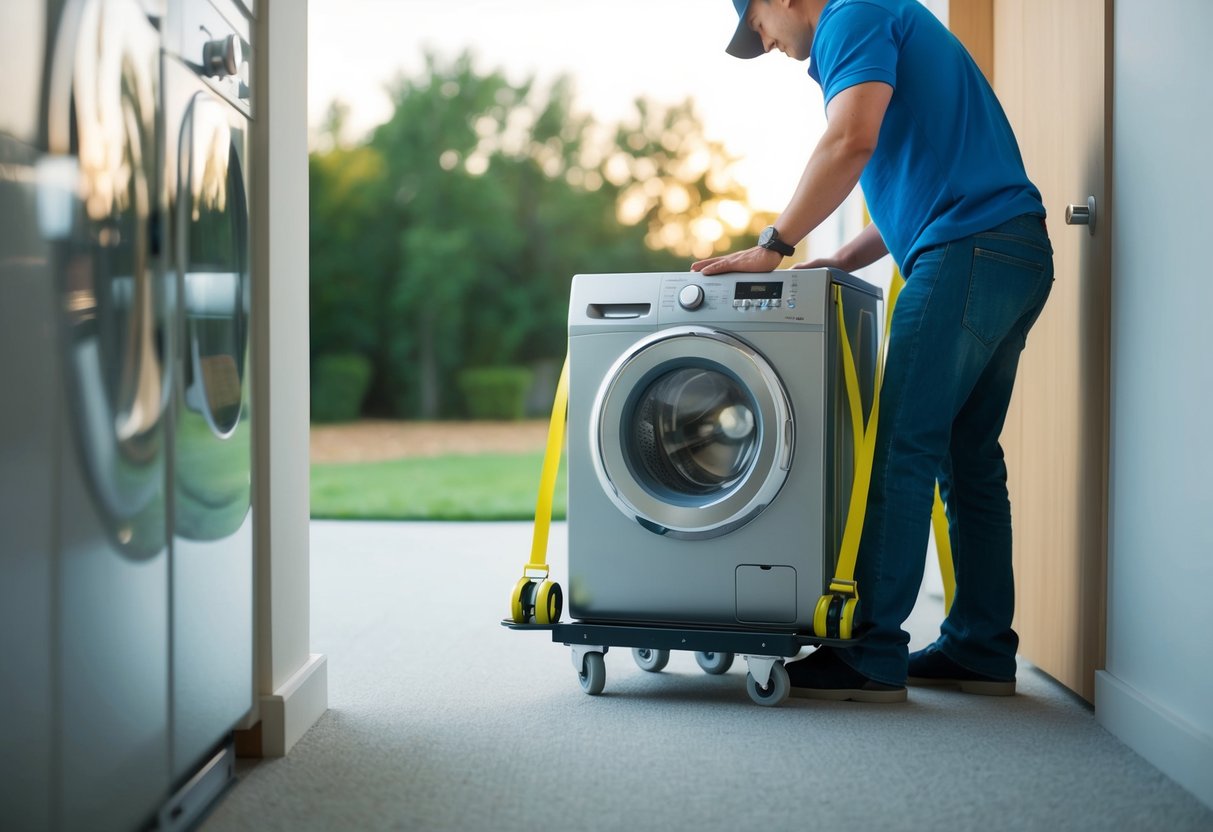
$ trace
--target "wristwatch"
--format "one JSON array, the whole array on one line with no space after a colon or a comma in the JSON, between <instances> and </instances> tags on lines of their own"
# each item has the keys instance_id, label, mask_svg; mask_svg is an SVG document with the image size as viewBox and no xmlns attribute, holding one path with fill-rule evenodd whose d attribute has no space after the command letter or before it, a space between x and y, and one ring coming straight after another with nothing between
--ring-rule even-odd
<instances>
[{"instance_id":1,"label":"wristwatch","mask_svg":"<svg viewBox=\"0 0 1213 832\"><path fill-rule=\"evenodd\" d=\"M795 252L794 246L790 245L786 242L780 239L778 231L774 225L770 225L763 229L758 238L758 246L778 253L785 257L790 256Z\"/></svg>"}]
</instances>

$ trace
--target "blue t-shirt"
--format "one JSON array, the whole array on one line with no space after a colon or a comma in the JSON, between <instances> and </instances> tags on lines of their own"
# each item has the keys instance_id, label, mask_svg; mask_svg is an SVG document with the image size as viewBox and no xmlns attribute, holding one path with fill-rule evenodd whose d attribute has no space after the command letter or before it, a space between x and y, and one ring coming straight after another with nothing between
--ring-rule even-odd
<instances>
[{"instance_id":1,"label":"blue t-shirt","mask_svg":"<svg viewBox=\"0 0 1213 832\"><path fill-rule=\"evenodd\" d=\"M908 273L919 253L929 248L984 231L1022 214L1046 215L1039 192L1026 175L1019 148L1007 118L983 74L956 38L917 0L829 0L820 17L810 55L809 75L821 85L827 106L837 93L861 83L879 80L895 88L880 130L877 146L860 179L871 215L895 261Z\"/></svg>"}]
</instances>

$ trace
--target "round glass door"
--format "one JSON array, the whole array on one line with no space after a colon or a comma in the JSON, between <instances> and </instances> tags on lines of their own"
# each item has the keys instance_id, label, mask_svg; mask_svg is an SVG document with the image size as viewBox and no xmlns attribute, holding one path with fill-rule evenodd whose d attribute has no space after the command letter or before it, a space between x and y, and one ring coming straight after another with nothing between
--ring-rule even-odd
<instances>
[{"instance_id":1,"label":"round glass door","mask_svg":"<svg viewBox=\"0 0 1213 832\"><path fill-rule=\"evenodd\" d=\"M773 500L785 481L793 448L791 409L785 390L774 370L757 350L732 335L700 327L678 327L644 338L619 359L603 381L594 408L591 436L596 446L593 457L601 486L619 509L652 532L692 539L724 535L751 521Z\"/></svg>"},{"instance_id":2,"label":"round glass door","mask_svg":"<svg viewBox=\"0 0 1213 832\"><path fill-rule=\"evenodd\" d=\"M94 497L118 549L130 557L151 557L163 548L166 538L163 413L167 402L166 303L152 229L157 189L157 100L159 81L155 71L158 42L135 6L116 3L90 6L80 22L69 95L63 99L53 90L51 119L61 128L59 101L68 101L70 130L56 129L56 136L68 136L70 154L48 160L47 172L70 185L71 207L44 206L43 233L55 240L66 345L64 374L78 452Z\"/></svg>"},{"instance_id":3,"label":"round glass door","mask_svg":"<svg viewBox=\"0 0 1213 832\"><path fill-rule=\"evenodd\" d=\"M227 119L227 106L203 93L194 100L184 132L185 150L181 157L187 177L182 200L184 239L181 250L182 298L186 333L185 380L187 406L203 415L212 431L219 437L230 436L241 416L248 331L248 218L240 160Z\"/></svg>"},{"instance_id":4,"label":"round glass door","mask_svg":"<svg viewBox=\"0 0 1213 832\"><path fill-rule=\"evenodd\" d=\"M181 337L180 378L175 411L175 457L174 526L176 534L195 541L216 540L233 534L244 522L250 507L251 452L248 386L250 295L249 213L243 165L248 123L230 105L203 91L192 97L181 127L174 212L176 225L175 256Z\"/></svg>"},{"instance_id":5,"label":"round glass door","mask_svg":"<svg viewBox=\"0 0 1213 832\"><path fill-rule=\"evenodd\" d=\"M754 415L756 407L753 398L735 378L719 370L702 367L683 367L664 374L651 383L639 397L635 406L629 438L628 455L633 472L657 494L664 494L675 499L680 496L700 497L728 491L750 470L759 448L759 430Z\"/></svg>"}]
</instances>

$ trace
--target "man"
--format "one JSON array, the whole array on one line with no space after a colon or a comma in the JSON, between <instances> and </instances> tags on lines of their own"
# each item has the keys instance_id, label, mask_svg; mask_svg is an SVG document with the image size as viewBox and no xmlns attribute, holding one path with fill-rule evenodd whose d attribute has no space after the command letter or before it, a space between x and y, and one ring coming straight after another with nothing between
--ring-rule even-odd
<instances>
[{"instance_id":1,"label":"man","mask_svg":"<svg viewBox=\"0 0 1213 832\"><path fill-rule=\"evenodd\" d=\"M809 60L808 73L823 89L828 124L787 207L753 248L692 264L702 274L772 271L800 240L836 209L860 182L874 222L833 256L795 266L858 270L890 252L907 279L892 320L869 500L855 575L865 636L857 646L843 650L820 649L788 667L793 696L877 702L905 701L905 683L949 684L974 693L1013 694L1018 639L1011 627L1014 605L1011 559L1011 521L1002 451L999 442L1020 353L1052 286L1053 265L1040 194L1027 177L1013 132L989 85L960 43L916 0L733 0L740 21L727 52L746 59L777 49L797 61ZM922 577L936 478L948 506L957 593L936 643L908 657L908 635L900 627L912 609Z\"/></svg>"}]
</instances>

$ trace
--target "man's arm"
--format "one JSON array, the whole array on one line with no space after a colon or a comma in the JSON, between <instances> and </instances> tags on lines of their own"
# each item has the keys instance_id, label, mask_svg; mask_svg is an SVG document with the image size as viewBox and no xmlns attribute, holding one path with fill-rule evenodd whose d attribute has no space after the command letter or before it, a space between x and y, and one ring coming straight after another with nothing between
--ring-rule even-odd
<instances>
[{"instance_id":1,"label":"man's arm","mask_svg":"<svg viewBox=\"0 0 1213 832\"><path fill-rule=\"evenodd\" d=\"M841 248L831 257L817 258L794 265L796 269L809 268L834 267L850 272L856 271L875 262L888 253L887 247L875 224L869 224L855 237Z\"/></svg>"},{"instance_id":2,"label":"man's arm","mask_svg":"<svg viewBox=\"0 0 1213 832\"><path fill-rule=\"evenodd\" d=\"M789 204L774 223L781 238L791 244L798 242L837 209L854 188L878 141L882 121L893 91L892 87L882 82L867 82L849 88L837 94L827 107L828 126L807 164ZM743 251L699 261L691 265L692 270L708 275L735 271L746 272L762 272L774 270L783 259L778 253L755 246Z\"/></svg>"}]
</instances>

